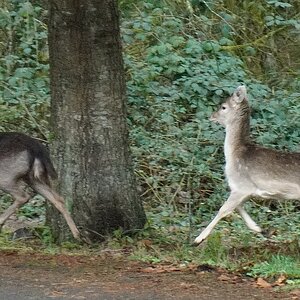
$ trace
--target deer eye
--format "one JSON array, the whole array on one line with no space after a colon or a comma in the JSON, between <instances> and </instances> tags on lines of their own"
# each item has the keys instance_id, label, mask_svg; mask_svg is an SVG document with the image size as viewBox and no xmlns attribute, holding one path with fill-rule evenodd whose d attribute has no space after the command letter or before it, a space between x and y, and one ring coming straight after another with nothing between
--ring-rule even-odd
<instances>
[{"instance_id":1,"label":"deer eye","mask_svg":"<svg viewBox=\"0 0 300 300\"><path fill-rule=\"evenodd\" d=\"M221 106L221 109L224 110L226 109L226 106L222 105L224 106Z\"/></svg>"}]
</instances>

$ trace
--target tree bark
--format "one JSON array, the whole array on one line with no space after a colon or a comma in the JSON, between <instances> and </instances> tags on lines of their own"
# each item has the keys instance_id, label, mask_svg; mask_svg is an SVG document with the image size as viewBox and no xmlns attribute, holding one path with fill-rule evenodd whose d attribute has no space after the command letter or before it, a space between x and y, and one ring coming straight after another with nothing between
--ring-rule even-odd
<instances>
[{"instance_id":1,"label":"tree bark","mask_svg":"<svg viewBox=\"0 0 300 300\"><path fill-rule=\"evenodd\" d=\"M146 220L144 211L137 192L128 143L128 131L126 121L126 97L117 1L113 0L50 0L49 31L50 75L51 83L51 105L53 137L53 153L59 176L58 189L64 197L78 227L87 232L91 240L98 241L115 229L122 228L126 231L130 231L142 228ZM62 241L69 237L68 230L60 216L50 208L47 219L53 228L56 240Z\"/></svg>"}]
</instances>

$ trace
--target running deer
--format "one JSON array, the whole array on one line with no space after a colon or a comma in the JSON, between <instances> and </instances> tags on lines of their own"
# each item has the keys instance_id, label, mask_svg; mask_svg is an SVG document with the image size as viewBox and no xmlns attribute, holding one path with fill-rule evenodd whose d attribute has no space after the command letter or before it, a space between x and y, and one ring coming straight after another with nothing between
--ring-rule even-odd
<instances>
[{"instance_id":1,"label":"running deer","mask_svg":"<svg viewBox=\"0 0 300 300\"><path fill-rule=\"evenodd\" d=\"M58 177L49 156L47 149L38 141L24 134L13 132L7 132L5 133L0 133L0 189L9 194L14 198L13 204L0 215L0 230L7 219L20 207L30 200L30 196L25 190L25 186L28 185L35 191L51 202L62 214L66 221L75 239L80 240L80 234L72 218L67 210L63 199L51 186L50 180Z\"/></svg>"},{"instance_id":2,"label":"running deer","mask_svg":"<svg viewBox=\"0 0 300 300\"><path fill-rule=\"evenodd\" d=\"M231 192L229 197L225 202L215 217L211 222L194 241L197 245L207 238L213 229L220 220L231 213L236 209L250 229L256 232L262 232L261 228L256 224L248 214L243 207L243 203L252 196L271 199L291 199L300 200L300 153L289 153L266 148L253 144L250 140L250 108L247 99L246 86L239 86L221 107L217 112L213 113L210 119L221 124L225 127L226 134L225 138L224 149L226 163L225 168L225 172Z\"/></svg>"}]
</instances>

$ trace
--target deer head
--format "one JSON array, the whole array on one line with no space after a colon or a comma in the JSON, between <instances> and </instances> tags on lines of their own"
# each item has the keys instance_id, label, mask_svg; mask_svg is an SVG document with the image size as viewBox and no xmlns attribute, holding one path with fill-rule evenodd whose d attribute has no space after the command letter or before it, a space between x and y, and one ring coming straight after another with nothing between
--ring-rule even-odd
<instances>
[{"instance_id":1,"label":"deer head","mask_svg":"<svg viewBox=\"0 0 300 300\"><path fill-rule=\"evenodd\" d=\"M226 125L230 123L235 120L236 120L237 116L240 112L241 111L245 112L245 108L249 108L247 100L247 92L246 87L242 85L237 88L233 93L221 106L219 110L213 113L210 119L212 121L217 122L226 127Z\"/></svg>"}]
</instances>

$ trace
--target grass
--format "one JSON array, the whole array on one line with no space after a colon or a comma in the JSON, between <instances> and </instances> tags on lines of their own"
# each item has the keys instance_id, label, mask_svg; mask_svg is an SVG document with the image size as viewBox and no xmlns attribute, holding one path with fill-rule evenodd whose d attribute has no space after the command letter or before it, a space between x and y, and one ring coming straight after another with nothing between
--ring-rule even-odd
<instances>
[{"instance_id":1,"label":"grass","mask_svg":"<svg viewBox=\"0 0 300 300\"><path fill-rule=\"evenodd\" d=\"M296 279L300 279L300 259L294 257L282 255L273 255L266 261L260 262L255 264L251 269L248 275L255 277L262 277L269 278L276 277L279 275L284 275L291 280Z\"/></svg>"},{"instance_id":2,"label":"grass","mask_svg":"<svg viewBox=\"0 0 300 300\"><path fill-rule=\"evenodd\" d=\"M268 218L267 212L254 211L254 218L265 228L269 228L271 234L267 238L259 234L252 233L245 225L239 216L235 214L220 222L206 241L198 247L192 245L193 238L199 233L209 220L198 220L195 216L192 220L184 212L164 207L159 208L163 210L148 210L148 223L144 229L134 236L128 236L123 234L122 230L116 230L112 236L107 239L105 243L93 245L89 247L68 242L58 246L53 243L50 230L45 226L37 227L36 232L36 239L16 240L12 241L8 232L0 233L0 250L7 251L37 251L49 254L74 254L93 255L108 251L129 257L131 259L153 264L167 263L177 265L208 265L221 267L234 271L238 271L253 277L261 277L273 279L283 274L286 278L286 282L292 287L299 287L300 267L299 219L298 214L290 211L272 213L272 218ZM202 224L201 228L196 228L196 224Z\"/></svg>"}]
</instances>

